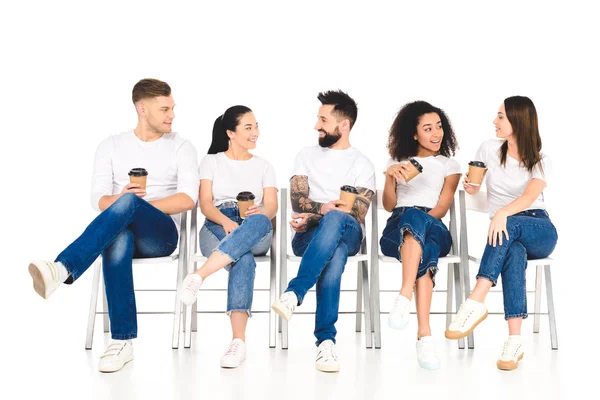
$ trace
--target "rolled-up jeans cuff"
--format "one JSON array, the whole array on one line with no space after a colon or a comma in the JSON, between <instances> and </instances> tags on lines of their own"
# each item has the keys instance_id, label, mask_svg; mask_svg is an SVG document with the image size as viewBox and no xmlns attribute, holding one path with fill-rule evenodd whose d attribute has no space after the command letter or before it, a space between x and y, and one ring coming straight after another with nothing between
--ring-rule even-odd
<instances>
[{"instance_id":1,"label":"rolled-up jeans cuff","mask_svg":"<svg viewBox=\"0 0 600 400\"><path fill-rule=\"evenodd\" d=\"M249 318L253 317L252 316L252 314L250 310L248 309L230 309L232 310L227 310L226 313L229 317L231 314L231 312L245 312L247 313Z\"/></svg>"},{"instance_id":2,"label":"rolled-up jeans cuff","mask_svg":"<svg viewBox=\"0 0 600 400\"><path fill-rule=\"evenodd\" d=\"M520 318L525 319L528 317L528 313L526 311L525 313L513 314L505 314L505 320L511 319L514 318Z\"/></svg>"},{"instance_id":3,"label":"rolled-up jeans cuff","mask_svg":"<svg viewBox=\"0 0 600 400\"><path fill-rule=\"evenodd\" d=\"M476 277L476 279L483 278L489 280L491 283L492 281L492 287L495 287L497 282L496 280L489 276L484 274L478 274Z\"/></svg>"}]
</instances>

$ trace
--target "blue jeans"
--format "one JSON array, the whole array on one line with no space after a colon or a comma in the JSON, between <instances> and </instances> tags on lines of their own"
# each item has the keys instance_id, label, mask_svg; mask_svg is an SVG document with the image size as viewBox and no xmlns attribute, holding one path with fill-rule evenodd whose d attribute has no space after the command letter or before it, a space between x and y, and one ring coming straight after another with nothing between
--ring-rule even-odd
<instances>
[{"instance_id":1,"label":"blue jeans","mask_svg":"<svg viewBox=\"0 0 600 400\"><path fill-rule=\"evenodd\" d=\"M397 258L401 262L400 248L403 243L405 231L409 231L422 248L422 255L418 270L416 279L423 277L429 270L435 285L435 276L438 270L438 262L439 258L447 255L451 249L452 241L451 235L445 225L439 220L428 214L429 208L423 207L398 207L393 210L392 214L387 222L380 240L381 251L385 256Z\"/></svg>"},{"instance_id":2,"label":"blue jeans","mask_svg":"<svg viewBox=\"0 0 600 400\"><path fill-rule=\"evenodd\" d=\"M558 240L557 232L545 210L535 209L521 212L507 218L507 230L509 237L508 241L504 235L502 245L497 242L496 247L487 244L481 261L477 277L490 280L494 287L498 278L502 274L502 279L505 319L514 318L527 318L526 280L525 275L528 259L538 259L548 257L554 249Z\"/></svg>"},{"instance_id":3,"label":"blue jeans","mask_svg":"<svg viewBox=\"0 0 600 400\"><path fill-rule=\"evenodd\" d=\"M358 254L362 240L362 228L355 218L341 211L333 210L326 213L317 226L311 228L305 232L296 233L292 241L292 248L295 255L302 257L297 276L289 282L286 292L291 291L295 293L298 299L298 305L302 304L303 299L308 290L316 284L316 291L317 303L314 333L317 347L324 340L332 340L335 344L335 336L337 332L335 326L338 316L342 274L345 268L348 256Z\"/></svg>"},{"instance_id":4,"label":"blue jeans","mask_svg":"<svg viewBox=\"0 0 600 400\"><path fill-rule=\"evenodd\" d=\"M82 235L57 256L56 261L62 263L70 273L70 277L65 283L70 284L84 273L101 253L103 260L103 270L112 338L118 340L137 338L137 316L132 271L132 258L150 258L168 256L177 248L178 236L177 228L172 218L159 210L146 201L131 193L127 193L115 201L112 205L97 216L88 226Z\"/></svg>"},{"instance_id":5,"label":"blue jeans","mask_svg":"<svg viewBox=\"0 0 600 400\"><path fill-rule=\"evenodd\" d=\"M270 248L272 237L272 223L264 214L251 215L243 220L239 217L239 211L236 202L226 202L218 207L221 212L240 226L233 231L227 236L222 226L207 219L200 232L200 246L202 254L207 257L211 255L214 250L231 258L233 262L225 267L229 272L227 306L227 315L234 311L246 311L250 317L253 297L256 264L253 256L261 256L266 254Z\"/></svg>"}]
</instances>

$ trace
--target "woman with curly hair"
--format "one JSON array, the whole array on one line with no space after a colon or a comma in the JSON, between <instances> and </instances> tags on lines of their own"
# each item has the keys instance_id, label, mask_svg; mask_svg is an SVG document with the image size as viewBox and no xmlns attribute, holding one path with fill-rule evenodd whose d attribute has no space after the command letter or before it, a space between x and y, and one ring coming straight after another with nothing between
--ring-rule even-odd
<instances>
[{"instance_id":1,"label":"woman with curly hair","mask_svg":"<svg viewBox=\"0 0 600 400\"><path fill-rule=\"evenodd\" d=\"M397 115L389 132L388 148L391 158L386 165L383 198L384 209L393 212L386 224L380 243L383 254L397 259L402 262L402 285L388 318L388 325L394 329L403 329L407 326L414 287L418 323L417 340L417 358L421 367L427 369L438 369L440 364L432 339L429 318L431 302L438 259L448 254L452 243L450 233L441 220L451 205L461 174L459 162L451 158L457 147L457 142L449 120L444 111L424 101L417 101L404 105ZM415 166L423 170L413 178Z\"/></svg>"}]
</instances>

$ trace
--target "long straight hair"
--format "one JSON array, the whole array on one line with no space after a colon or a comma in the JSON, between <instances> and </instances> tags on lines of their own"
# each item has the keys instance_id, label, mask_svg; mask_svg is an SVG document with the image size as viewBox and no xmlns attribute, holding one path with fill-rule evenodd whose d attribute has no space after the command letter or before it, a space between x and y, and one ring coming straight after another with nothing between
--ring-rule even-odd
<instances>
[{"instance_id":1,"label":"long straight hair","mask_svg":"<svg viewBox=\"0 0 600 400\"><path fill-rule=\"evenodd\" d=\"M504 103L506 116L512 127L514 137L517 144L519 158L522 165L531 173L536 166L540 169L540 172L544 173L541 163L541 153L542 144L541 137L539 132L537 112L533 103L528 97L520 96L515 96L504 99ZM507 157L508 147L508 142L505 142L500 148L499 153L501 165L505 166Z\"/></svg>"},{"instance_id":2,"label":"long straight hair","mask_svg":"<svg viewBox=\"0 0 600 400\"><path fill-rule=\"evenodd\" d=\"M212 141L207 154L216 154L228 150L229 146L229 138L226 130L235 131L238 124L242 116L247 113L253 111L249 108L241 105L237 105L229 108L220 116L216 118L213 126Z\"/></svg>"}]
</instances>

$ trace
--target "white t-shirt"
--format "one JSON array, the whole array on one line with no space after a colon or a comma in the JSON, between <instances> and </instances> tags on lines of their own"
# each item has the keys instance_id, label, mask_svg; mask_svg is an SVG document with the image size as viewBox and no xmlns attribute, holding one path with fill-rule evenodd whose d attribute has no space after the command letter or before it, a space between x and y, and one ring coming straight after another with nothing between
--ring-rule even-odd
<instances>
[{"instance_id":1,"label":"white t-shirt","mask_svg":"<svg viewBox=\"0 0 600 400\"><path fill-rule=\"evenodd\" d=\"M422 157L412 157L422 165L423 171L407 183L398 180L396 187L397 202L395 207L402 207L419 206L433 208L437 205L444 183L445 178L450 175L461 174L460 164L454 159L439 155L438 156ZM388 167L394 164L402 164L410 162L406 159L399 161L393 159L389 159L385 167L384 174Z\"/></svg>"},{"instance_id":2,"label":"white t-shirt","mask_svg":"<svg viewBox=\"0 0 600 400\"><path fill-rule=\"evenodd\" d=\"M339 198L341 186L346 185L366 188L376 192L375 172L374 167L370 160L357 149L352 147L344 150L334 150L317 145L302 149L296 157L292 176L308 176L309 192L309 198L315 202L325 203Z\"/></svg>"},{"instance_id":3,"label":"white t-shirt","mask_svg":"<svg viewBox=\"0 0 600 400\"><path fill-rule=\"evenodd\" d=\"M193 144L176 133L169 133L152 142L146 142L139 140L132 130L127 132L111 136L101 142L96 151L91 191L91 202L94 209L100 212L99 201L102 196L119 194L130 181L128 173L133 168L141 167L146 169L148 173L146 187L147 195L142 199L149 201L161 199L179 193L186 193L195 203L198 197L199 181L197 171L197 153ZM173 219L179 228L179 215L172 215Z\"/></svg>"},{"instance_id":4,"label":"white t-shirt","mask_svg":"<svg viewBox=\"0 0 600 400\"><path fill-rule=\"evenodd\" d=\"M475 156L475 161L483 161L488 169L486 176L487 195L489 207L489 214L492 218L498 210L510 203L523 194L527 186L532 179L537 178L547 182L547 178L551 172L551 165L550 160L546 155L542 154L541 164L544 172L542 173L537 165L531 173L515 159L507 154L505 167L500 164L499 150L504 140L491 139L482 143ZM545 209L543 192L528 209Z\"/></svg>"},{"instance_id":5,"label":"white t-shirt","mask_svg":"<svg viewBox=\"0 0 600 400\"><path fill-rule=\"evenodd\" d=\"M251 191L255 196L255 204L261 206L263 199L263 188L268 187L272 187L277 188L275 171L271 163L265 159L255 155L249 160L233 160L226 156L224 152L214 154L209 154L203 157L200 163L199 170L200 179L207 179L213 181L212 187L213 197L213 204L217 206L227 201L232 201L237 202L236 198L238 194L243 191Z\"/></svg>"}]
</instances>

